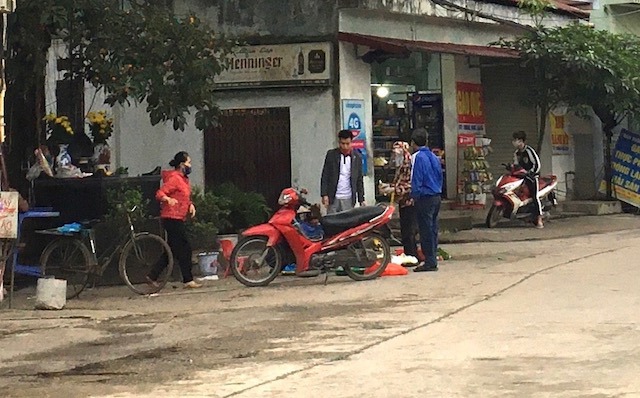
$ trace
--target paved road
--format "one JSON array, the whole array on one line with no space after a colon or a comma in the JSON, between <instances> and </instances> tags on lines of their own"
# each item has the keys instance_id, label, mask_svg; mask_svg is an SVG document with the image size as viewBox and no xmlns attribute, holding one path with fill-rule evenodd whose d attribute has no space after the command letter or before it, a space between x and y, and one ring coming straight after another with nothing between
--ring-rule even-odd
<instances>
[{"instance_id":1,"label":"paved road","mask_svg":"<svg viewBox=\"0 0 640 398\"><path fill-rule=\"evenodd\" d=\"M368 283L353 283L343 278L333 278L326 287L317 279L284 279L267 289L247 289L227 280L196 293L177 290L152 298L127 297L123 289L101 289L70 305L70 309L59 313L36 313L17 311L0 313L0 388L10 397L54 396L139 397L209 396L214 397L409 397L414 396L453 397L640 396L640 356L639 339L640 271L638 255L640 229L539 242L462 244L449 247L455 260L444 263L437 274L412 274L406 277L384 278Z\"/></svg>"}]
</instances>

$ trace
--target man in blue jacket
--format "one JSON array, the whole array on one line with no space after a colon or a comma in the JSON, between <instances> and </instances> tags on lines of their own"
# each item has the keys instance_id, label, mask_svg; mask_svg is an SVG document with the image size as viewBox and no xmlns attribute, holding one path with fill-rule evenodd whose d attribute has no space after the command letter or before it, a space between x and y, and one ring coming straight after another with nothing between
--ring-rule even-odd
<instances>
[{"instance_id":1,"label":"man in blue jacket","mask_svg":"<svg viewBox=\"0 0 640 398\"><path fill-rule=\"evenodd\" d=\"M443 173L440 159L427 147L427 132L424 128L415 129L412 135L412 142L415 152L412 156L411 195L414 198L422 250L426 260L415 268L414 272L437 271L438 221L438 215L440 210L443 179Z\"/></svg>"}]
</instances>

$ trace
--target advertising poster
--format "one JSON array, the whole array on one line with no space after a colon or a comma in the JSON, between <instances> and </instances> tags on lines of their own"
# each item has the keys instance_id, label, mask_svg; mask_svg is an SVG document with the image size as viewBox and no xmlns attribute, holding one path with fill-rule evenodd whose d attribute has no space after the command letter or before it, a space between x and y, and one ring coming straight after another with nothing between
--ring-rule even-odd
<instances>
[{"instance_id":1,"label":"advertising poster","mask_svg":"<svg viewBox=\"0 0 640 398\"><path fill-rule=\"evenodd\" d=\"M563 155L570 154L571 151L570 146L570 139L569 135L565 132L565 116L563 115L558 116L551 114L550 117L551 139L552 143L552 151L554 155Z\"/></svg>"},{"instance_id":2,"label":"advertising poster","mask_svg":"<svg viewBox=\"0 0 640 398\"><path fill-rule=\"evenodd\" d=\"M456 82L456 97L458 121L458 134L472 134L483 135L485 132L485 120L482 84L463 82Z\"/></svg>"},{"instance_id":3,"label":"advertising poster","mask_svg":"<svg viewBox=\"0 0 640 398\"><path fill-rule=\"evenodd\" d=\"M367 175L368 171L367 162L367 154L365 122L365 105L364 100L354 99L346 99L342 101L342 107L343 129L350 130L353 136L353 148L359 152L363 160L363 174Z\"/></svg>"},{"instance_id":4,"label":"advertising poster","mask_svg":"<svg viewBox=\"0 0 640 398\"><path fill-rule=\"evenodd\" d=\"M16 192L0 192L0 239L17 239L18 221L18 208L19 194Z\"/></svg>"},{"instance_id":5,"label":"advertising poster","mask_svg":"<svg viewBox=\"0 0 640 398\"><path fill-rule=\"evenodd\" d=\"M264 87L326 86L331 84L332 76L331 69L332 65L331 48L331 43L319 42L321 43L306 43L275 45L243 46L235 49L232 54L228 56L225 62L225 69L216 77L214 82L217 89L230 89Z\"/></svg>"},{"instance_id":6,"label":"advertising poster","mask_svg":"<svg viewBox=\"0 0 640 398\"><path fill-rule=\"evenodd\" d=\"M612 158L612 181L613 189L616 198L632 205L636 207L640 207L640 134L635 133L627 130L622 130L617 141ZM606 192L606 182L602 181L600 188L600 192Z\"/></svg>"}]
</instances>

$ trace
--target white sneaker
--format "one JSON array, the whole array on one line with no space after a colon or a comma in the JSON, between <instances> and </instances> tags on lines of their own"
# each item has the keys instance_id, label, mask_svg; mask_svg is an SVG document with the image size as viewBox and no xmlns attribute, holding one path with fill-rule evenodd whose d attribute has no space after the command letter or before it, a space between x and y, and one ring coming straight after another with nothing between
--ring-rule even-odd
<instances>
[{"instance_id":1,"label":"white sneaker","mask_svg":"<svg viewBox=\"0 0 640 398\"><path fill-rule=\"evenodd\" d=\"M408 264L417 265L419 262L418 258L417 258L414 256L410 256L404 255L405 257L405 262L402 264Z\"/></svg>"},{"instance_id":2,"label":"white sneaker","mask_svg":"<svg viewBox=\"0 0 640 398\"><path fill-rule=\"evenodd\" d=\"M391 262L395 264L405 265L406 264L415 265L419 263L418 259L417 258L413 256L409 256L403 253L400 255L392 256Z\"/></svg>"}]
</instances>

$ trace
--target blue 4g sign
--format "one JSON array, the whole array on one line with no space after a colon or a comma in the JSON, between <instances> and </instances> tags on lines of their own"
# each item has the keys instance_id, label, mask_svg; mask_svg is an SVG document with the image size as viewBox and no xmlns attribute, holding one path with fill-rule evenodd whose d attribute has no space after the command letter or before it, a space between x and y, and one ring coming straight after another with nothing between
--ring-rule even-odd
<instances>
[{"instance_id":1,"label":"blue 4g sign","mask_svg":"<svg viewBox=\"0 0 640 398\"><path fill-rule=\"evenodd\" d=\"M348 119L347 124L347 128L350 130L357 130L359 134L361 127L361 120L359 116L355 113L351 113Z\"/></svg>"},{"instance_id":2,"label":"blue 4g sign","mask_svg":"<svg viewBox=\"0 0 640 398\"><path fill-rule=\"evenodd\" d=\"M365 111L364 100L347 99L342 101L343 128L351 131L353 135L353 148L361 154L363 161L363 173L366 175L368 171L367 164L367 156L366 133L364 124L365 116Z\"/></svg>"}]
</instances>

